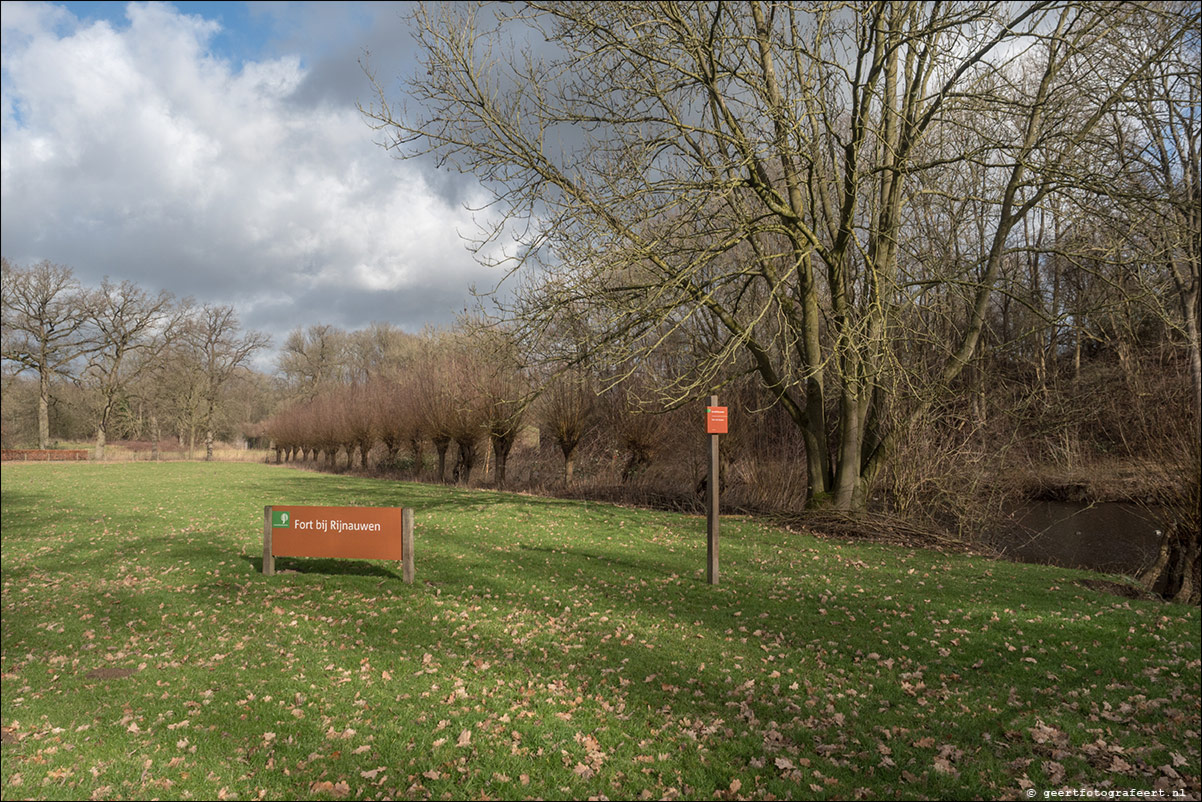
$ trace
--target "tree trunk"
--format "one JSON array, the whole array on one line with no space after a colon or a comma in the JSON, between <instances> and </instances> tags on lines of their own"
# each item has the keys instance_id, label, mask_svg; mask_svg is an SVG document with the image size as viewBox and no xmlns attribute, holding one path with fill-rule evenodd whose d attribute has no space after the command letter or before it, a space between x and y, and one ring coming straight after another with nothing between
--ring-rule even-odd
<instances>
[{"instance_id":1,"label":"tree trunk","mask_svg":"<svg viewBox=\"0 0 1202 802\"><path fill-rule=\"evenodd\" d=\"M445 482L446 454L450 444L450 438L439 437L434 439L434 443L438 456L438 482Z\"/></svg>"},{"instance_id":2,"label":"tree trunk","mask_svg":"<svg viewBox=\"0 0 1202 802\"><path fill-rule=\"evenodd\" d=\"M506 471L507 459L513 445L515 437L512 433L507 435L493 436L492 441L493 451L496 461L497 483L497 487L504 487L506 479Z\"/></svg>"},{"instance_id":3,"label":"tree trunk","mask_svg":"<svg viewBox=\"0 0 1202 802\"><path fill-rule=\"evenodd\" d=\"M652 460L650 455L644 451L636 449L631 449L627 460L621 473L621 483L626 484L632 481L646 469L651 464Z\"/></svg>"},{"instance_id":4,"label":"tree trunk","mask_svg":"<svg viewBox=\"0 0 1202 802\"><path fill-rule=\"evenodd\" d=\"M48 414L49 404L49 377L44 370L39 373L39 394L38 417L39 449L46 450L49 446L49 418Z\"/></svg>"},{"instance_id":5,"label":"tree trunk","mask_svg":"<svg viewBox=\"0 0 1202 802\"><path fill-rule=\"evenodd\" d=\"M1197 439L1190 442L1191 454L1184 466L1187 471L1184 485L1162 497L1155 511L1157 517L1165 522L1166 528L1161 540L1158 558L1154 565L1140 577L1141 583L1161 597L1175 602L1197 606L1202 602L1202 578L1200 574L1200 564L1202 529L1202 450Z\"/></svg>"},{"instance_id":6,"label":"tree trunk","mask_svg":"<svg viewBox=\"0 0 1202 802\"><path fill-rule=\"evenodd\" d=\"M1163 534L1157 562L1139 579L1148 589L1166 599L1180 603L1198 606L1202 597L1202 578L1200 574L1200 557L1199 534L1197 530L1189 531L1185 526L1173 525Z\"/></svg>"},{"instance_id":7,"label":"tree trunk","mask_svg":"<svg viewBox=\"0 0 1202 802\"><path fill-rule=\"evenodd\" d=\"M565 440L556 438L565 459L564 478L565 485L569 486L573 483L574 475L575 453L579 440Z\"/></svg>"},{"instance_id":8,"label":"tree trunk","mask_svg":"<svg viewBox=\"0 0 1202 802\"><path fill-rule=\"evenodd\" d=\"M421 437L414 437L410 438L410 445L413 457L412 475L415 477L420 477L422 473L424 465L424 443Z\"/></svg>"},{"instance_id":9,"label":"tree trunk","mask_svg":"<svg viewBox=\"0 0 1202 802\"><path fill-rule=\"evenodd\" d=\"M102 462L105 458L105 450L107 439L107 421L111 418L111 413L114 403L113 399L109 397L101 411L100 420L97 429L96 452L96 459Z\"/></svg>"},{"instance_id":10,"label":"tree trunk","mask_svg":"<svg viewBox=\"0 0 1202 802\"><path fill-rule=\"evenodd\" d=\"M1194 438L1202 437L1202 324L1199 320L1199 293L1198 280L1195 279L1192 287L1183 300L1183 308L1189 353L1189 363L1194 403Z\"/></svg>"},{"instance_id":11,"label":"tree trunk","mask_svg":"<svg viewBox=\"0 0 1202 802\"><path fill-rule=\"evenodd\" d=\"M472 441L456 441L458 446L458 455L455 470L456 479L458 484L466 486L470 483L470 475L473 469L476 458L476 443Z\"/></svg>"}]
</instances>

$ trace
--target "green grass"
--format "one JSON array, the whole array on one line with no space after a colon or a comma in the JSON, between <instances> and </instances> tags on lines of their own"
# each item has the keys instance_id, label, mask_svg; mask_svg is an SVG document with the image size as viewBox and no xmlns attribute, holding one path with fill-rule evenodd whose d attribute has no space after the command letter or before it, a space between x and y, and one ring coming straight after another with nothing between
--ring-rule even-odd
<instances>
[{"instance_id":1,"label":"green grass","mask_svg":"<svg viewBox=\"0 0 1202 802\"><path fill-rule=\"evenodd\" d=\"M791 534L744 518L723 520L721 585L706 585L704 519L603 505L317 474L254 464L18 464L3 469L2 789L4 798L666 798L1028 798L1026 789L1176 789L1199 794L1199 610L1123 600L1076 585L1080 572ZM415 506L417 583L405 586L396 563L277 558L277 576L260 575L262 506L272 504Z\"/></svg>"}]
</instances>

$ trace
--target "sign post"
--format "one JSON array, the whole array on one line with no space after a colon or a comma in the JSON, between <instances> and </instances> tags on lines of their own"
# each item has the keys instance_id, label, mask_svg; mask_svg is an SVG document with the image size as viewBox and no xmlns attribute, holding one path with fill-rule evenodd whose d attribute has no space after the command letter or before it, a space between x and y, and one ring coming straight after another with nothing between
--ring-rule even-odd
<instances>
[{"instance_id":1,"label":"sign post","mask_svg":"<svg viewBox=\"0 0 1202 802\"><path fill-rule=\"evenodd\" d=\"M719 583L719 441L719 436L728 432L727 408L718 406L718 399L716 395L711 395L707 413L707 432L710 437L709 475L707 485L707 582L713 586Z\"/></svg>"}]
</instances>

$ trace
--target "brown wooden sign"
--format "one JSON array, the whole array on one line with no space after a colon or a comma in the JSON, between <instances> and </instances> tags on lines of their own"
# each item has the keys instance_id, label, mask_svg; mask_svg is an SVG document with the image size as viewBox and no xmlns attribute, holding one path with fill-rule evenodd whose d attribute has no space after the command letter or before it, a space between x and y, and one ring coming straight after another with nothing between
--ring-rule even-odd
<instances>
[{"instance_id":1,"label":"brown wooden sign","mask_svg":"<svg viewBox=\"0 0 1202 802\"><path fill-rule=\"evenodd\" d=\"M403 563L405 582L413 582L412 509L396 507L341 507L288 505L264 507L264 524L263 574L273 575L275 556L397 560Z\"/></svg>"}]
</instances>

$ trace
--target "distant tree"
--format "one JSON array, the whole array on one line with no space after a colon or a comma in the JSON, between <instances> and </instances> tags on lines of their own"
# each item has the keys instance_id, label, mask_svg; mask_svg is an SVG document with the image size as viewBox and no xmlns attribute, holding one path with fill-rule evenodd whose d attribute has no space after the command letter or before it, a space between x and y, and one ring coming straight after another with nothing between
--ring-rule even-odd
<instances>
[{"instance_id":1,"label":"distant tree","mask_svg":"<svg viewBox=\"0 0 1202 802\"><path fill-rule=\"evenodd\" d=\"M190 457L194 454L197 438L204 425L205 396L207 384L199 354L193 350L186 336L191 327L191 312L187 312L178 337L172 339L157 356L147 374L143 377L141 394L148 402L152 412L151 435L156 451L163 429L173 433L176 441L181 448L186 448Z\"/></svg>"},{"instance_id":2,"label":"distant tree","mask_svg":"<svg viewBox=\"0 0 1202 802\"><path fill-rule=\"evenodd\" d=\"M156 358L178 332L178 323L182 313L174 307L174 298L164 291L154 296L127 280L115 285L106 278L99 291L92 294L88 309L89 325L93 332L95 346L82 377L96 392L99 404L96 432L96 458L103 461L108 430L117 404L124 399L142 375L153 370Z\"/></svg>"},{"instance_id":3,"label":"distant tree","mask_svg":"<svg viewBox=\"0 0 1202 802\"><path fill-rule=\"evenodd\" d=\"M389 466L394 466L399 458L399 451L406 441L405 423L399 414L400 406L395 382L378 379L372 381L364 388L368 401L366 413L370 417L372 429L386 450L382 463Z\"/></svg>"},{"instance_id":4,"label":"distant tree","mask_svg":"<svg viewBox=\"0 0 1202 802\"><path fill-rule=\"evenodd\" d=\"M388 323L374 322L363 329L352 332L347 336L347 370L349 381L368 382L383 378L394 378L412 364L420 347L420 338Z\"/></svg>"},{"instance_id":5,"label":"distant tree","mask_svg":"<svg viewBox=\"0 0 1202 802\"><path fill-rule=\"evenodd\" d=\"M582 371L567 371L556 376L545 386L538 400L538 416L543 429L550 433L564 457L564 483L570 486L573 482L577 448L584 436L594 426L597 407L597 394L587 374Z\"/></svg>"},{"instance_id":6,"label":"distant tree","mask_svg":"<svg viewBox=\"0 0 1202 802\"><path fill-rule=\"evenodd\" d=\"M462 331L455 331L439 339L435 356L440 383L439 392L446 406L444 416L447 433L456 446L456 459L452 477L458 484L467 485L480 455L480 445L487 432L486 410L479 379L487 370L486 361L473 342L469 341Z\"/></svg>"},{"instance_id":7,"label":"distant tree","mask_svg":"<svg viewBox=\"0 0 1202 802\"><path fill-rule=\"evenodd\" d=\"M278 367L293 393L298 397L308 399L331 387L341 385L347 379L347 365L349 354L349 334L328 324L315 324L305 328L299 327L290 332L285 341L278 358Z\"/></svg>"},{"instance_id":8,"label":"distant tree","mask_svg":"<svg viewBox=\"0 0 1202 802\"><path fill-rule=\"evenodd\" d=\"M54 377L75 378L80 359L97 348L86 327L89 319L88 297L69 267L44 261L23 269L4 259L0 271L2 278L2 358L16 365L18 371L31 370L38 374L38 447L44 449L49 446L49 415L51 382Z\"/></svg>"},{"instance_id":9,"label":"distant tree","mask_svg":"<svg viewBox=\"0 0 1202 802\"><path fill-rule=\"evenodd\" d=\"M654 382L643 372L606 391L598 401L606 429L627 455L621 474L621 482L626 483L635 479L647 469L667 442L670 434L670 414L654 402L655 392Z\"/></svg>"},{"instance_id":10,"label":"distant tree","mask_svg":"<svg viewBox=\"0 0 1202 802\"><path fill-rule=\"evenodd\" d=\"M369 384L355 382L343 388L340 395L343 400L343 406L349 443L347 447L348 461L348 469L353 467L351 451L358 451L361 469L368 469L368 455L378 438L377 418L374 412L376 399Z\"/></svg>"},{"instance_id":11,"label":"distant tree","mask_svg":"<svg viewBox=\"0 0 1202 802\"><path fill-rule=\"evenodd\" d=\"M406 389L413 394L415 411L420 422L420 429L433 443L437 457L438 482L446 481L446 457L455 432L454 407L455 401L448 362L443 358L447 336L443 333L432 332L424 335L421 350L412 370L412 382Z\"/></svg>"},{"instance_id":12,"label":"distant tree","mask_svg":"<svg viewBox=\"0 0 1202 802\"><path fill-rule=\"evenodd\" d=\"M271 340L267 335L254 331L242 332L237 316L232 307L206 304L194 311L183 327L182 338L198 368L201 379L201 423L205 433L206 459L212 461L215 425L223 390L238 371L246 369L255 353L268 346Z\"/></svg>"},{"instance_id":13,"label":"distant tree","mask_svg":"<svg viewBox=\"0 0 1202 802\"><path fill-rule=\"evenodd\" d=\"M508 332L487 327L479 323L466 329L467 344L476 358L471 378L472 393L477 397L484 429L490 439L496 466L497 486L505 486L508 459L521 428L533 396L531 384L522 369L519 345Z\"/></svg>"}]
</instances>

